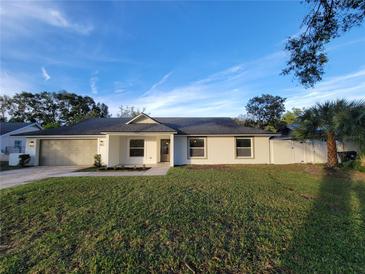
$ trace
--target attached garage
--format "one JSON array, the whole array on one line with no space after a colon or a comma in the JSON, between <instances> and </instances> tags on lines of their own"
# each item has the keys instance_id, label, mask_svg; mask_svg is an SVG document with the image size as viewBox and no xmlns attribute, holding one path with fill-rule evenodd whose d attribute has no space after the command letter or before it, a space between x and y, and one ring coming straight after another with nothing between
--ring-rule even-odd
<instances>
[{"instance_id":1,"label":"attached garage","mask_svg":"<svg viewBox=\"0 0 365 274\"><path fill-rule=\"evenodd\" d=\"M46 166L59 166L88 165L92 165L94 161L94 156L97 152L97 139L45 139L40 141L39 164Z\"/></svg>"}]
</instances>

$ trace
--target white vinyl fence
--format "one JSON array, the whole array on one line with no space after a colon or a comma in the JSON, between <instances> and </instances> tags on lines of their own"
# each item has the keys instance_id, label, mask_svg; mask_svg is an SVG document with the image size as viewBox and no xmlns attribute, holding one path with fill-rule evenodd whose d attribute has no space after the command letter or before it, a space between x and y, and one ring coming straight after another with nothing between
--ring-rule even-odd
<instances>
[{"instance_id":1,"label":"white vinyl fence","mask_svg":"<svg viewBox=\"0 0 365 274\"><path fill-rule=\"evenodd\" d=\"M326 142L316 140L296 141L289 139L276 139L274 138L270 140L270 155L271 163L276 164L308 163L327 163L327 149ZM343 143L337 142L337 148L338 152L345 151L350 151L357 150L355 146L349 143Z\"/></svg>"}]
</instances>

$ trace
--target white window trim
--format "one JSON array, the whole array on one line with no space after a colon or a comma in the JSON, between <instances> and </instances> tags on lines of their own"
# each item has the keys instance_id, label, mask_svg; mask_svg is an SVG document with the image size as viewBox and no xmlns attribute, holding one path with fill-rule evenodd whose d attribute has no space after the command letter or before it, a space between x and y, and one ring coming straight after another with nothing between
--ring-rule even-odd
<instances>
[{"instance_id":1,"label":"white window trim","mask_svg":"<svg viewBox=\"0 0 365 274\"><path fill-rule=\"evenodd\" d=\"M128 151L127 151L129 159L130 158L143 158L145 157L145 153L146 145L145 140L144 138L140 138L136 137L137 138L128 138ZM130 150L131 148L138 149L143 149L139 147L131 147L130 144L131 140L143 140L144 142L143 152L143 156L131 156L130 154Z\"/></svg>"},{"instance_id":2,"label":"white window trim","mask_svg":"<svg viewBox=\"0 0 365 274\"><path fill-rule=\"evenodd\" d=\"M254 145L254 141L252 137L235 137L234 142L234 149L235 157L238 159L250 159L254 158L254 148L253 150ZM241 140L239 139L250 139L251 145L251 156L238 156L237 153L237 140Z\"/></svg>"},{"instance_id":3,"label":"white window trim","mask_svg":"<svg viewBox=\"0 0 365 274\"><path fill-rule=\"evenodd\" d=\"M207 138L205 137L197 137L191 136L187 138L187 153L188 159L206 159L207 157ZM204 156L190 156L190 139L203 139L204 141L204 152ZM203 149L203 148L196 148L199 149Z\"/></svg>"}]
</instances>

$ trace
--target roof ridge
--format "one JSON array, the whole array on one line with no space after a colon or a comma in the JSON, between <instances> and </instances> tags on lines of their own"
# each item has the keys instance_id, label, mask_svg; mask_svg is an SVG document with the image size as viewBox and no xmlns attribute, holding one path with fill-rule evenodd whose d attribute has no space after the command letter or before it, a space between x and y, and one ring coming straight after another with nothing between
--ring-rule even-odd
<instances>
[{"instance_id":1,"label":"roof ridge","mask_svg":"<svg viewBox=\"0 0 365 274\"><path fill-rule=\"evenodd\" d=\"M231 117L222 117L224 116L220 117L200 117L194 116L196 117L191 116L193 117L183 116L185 117L152 117L156 119L167 118L171 118L169 119L173 118L176 119L174 118L193 119L219 119L217 118L222 119L220 118L229 119L235 119Z\"/></svg>"},{"instance_id":2,"label":"roof ridge","mask_svg":"<svg viewBox=\"0 0 365 274\"><path fill-rule=\"evenodd\" d=\"M189 116L180 117L176 116L168 116L162 117L150 116L151 118L156 119L162 119L166 118L171 119L177 119L181 118L182 119L223 119L235 119L232 117L226 117L222 116L212 117L207 117ZM131 117L92 117L90 118L84 120L84 121L88 120L97 119L131 119Z\"/></svg>"}]
</instances>

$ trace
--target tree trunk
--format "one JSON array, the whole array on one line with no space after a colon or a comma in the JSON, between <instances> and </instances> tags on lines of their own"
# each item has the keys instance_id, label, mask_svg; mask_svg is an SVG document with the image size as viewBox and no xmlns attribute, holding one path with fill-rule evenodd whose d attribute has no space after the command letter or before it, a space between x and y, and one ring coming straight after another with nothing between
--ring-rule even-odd
<instances>
[{"instance_id":1,"label":"tree trunk","mask_svg":"<svg viewBox=\"0 0 365 274\"><path fill-rule=\"evenodd\" d=\"M327 161L327 166L331 168L336 166L338 165L337 150L336 141L334 132L328 132L327 135L327 157L328 163Z\"/></svg>"}]
</instances>

